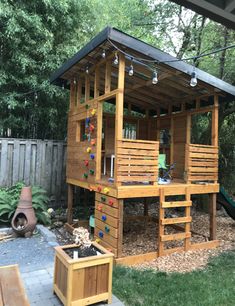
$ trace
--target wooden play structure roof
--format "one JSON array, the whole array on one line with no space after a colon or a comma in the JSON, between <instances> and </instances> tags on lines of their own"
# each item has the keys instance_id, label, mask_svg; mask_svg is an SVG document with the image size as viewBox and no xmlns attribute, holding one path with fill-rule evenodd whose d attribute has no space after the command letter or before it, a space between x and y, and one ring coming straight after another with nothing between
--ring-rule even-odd
<instances>
[{"instance_id":1,"label":"wooden play structure roof","mask_svg":"<svg viewBox=\"0 0 235 306\"><path fill-rule=\"evenodd\" d=\"M90 70L98 63L102 61L102 51L105 50L106 54L106 58L116 51L114 45L127 53L139 58L156 61L156 66L159 76L159 82L154 88L148 89L151 82L152 72L145 66L138 62L133 62L135 70L134 76L127 79L125 86L125 90L131 89L128 95L130 99L138 101L137 97L131 95L138 92L138 85L141 89L141 93L144 94L149 104L153 106L153 110L157 106L164 107L164 104L176 104L184 102L189 103L199 97L206 100L215 93L219 95L219 102L233 100L235 95L235 87L199 69L195 68L196 75L198 80L198 85L193 88L189 85L191 74L194 68L193 66L183 61L179 61L174 57L144 42L114 28L107 27L101 32L77 53L67 61L57 70L53 74L50 79L51 83L60 86L69 87L70 80L76 78L85 72L87 66ZM130 63L130 59L126 58L127 64ZM136 90L132 91L133 87Z\"/></svg>"}]
</instances>

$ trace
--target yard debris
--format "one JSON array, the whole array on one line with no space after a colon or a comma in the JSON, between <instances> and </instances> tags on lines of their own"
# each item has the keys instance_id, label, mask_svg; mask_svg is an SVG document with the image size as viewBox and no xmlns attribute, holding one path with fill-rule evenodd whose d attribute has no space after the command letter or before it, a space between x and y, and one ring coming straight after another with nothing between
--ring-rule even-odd
<instances>
[{"instance_id":1,"label":"yard debris","mask_svg":"<svg viewBox=\"0 0 235 306\"><path fill-rule=\"evenodd\" d=\"M5 232L0 232L0 242L4 242L7 241L12 240L16 237L15 236L14 234L10 234Z\"/></svg>"}]
</instances>

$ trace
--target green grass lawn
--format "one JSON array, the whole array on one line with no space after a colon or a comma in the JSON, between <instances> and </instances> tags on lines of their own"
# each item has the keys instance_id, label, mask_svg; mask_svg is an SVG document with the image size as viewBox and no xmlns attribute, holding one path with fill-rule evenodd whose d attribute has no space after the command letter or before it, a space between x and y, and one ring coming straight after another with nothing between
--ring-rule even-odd
<instances>
[{"instance_id":1,"label":"green grass lawn","mask_svg":"<svg viewBox=\"0 0 235 306\"><path fill-rule=\"evenodd\" d=\"M163 306L165 305L170 306L174 305L181 306L189 306L193 305L198 306L216 305L225 306L235 306L235 251L231 251L212 259L208 265L204 270L187 273L183 274L175 273L168 274L151 270L143 271L139 271L134 269L118 266L114 268L113 293L127 305L134 306L140 305L151 306L159 305Z\"/></svg>"}]
</instances>

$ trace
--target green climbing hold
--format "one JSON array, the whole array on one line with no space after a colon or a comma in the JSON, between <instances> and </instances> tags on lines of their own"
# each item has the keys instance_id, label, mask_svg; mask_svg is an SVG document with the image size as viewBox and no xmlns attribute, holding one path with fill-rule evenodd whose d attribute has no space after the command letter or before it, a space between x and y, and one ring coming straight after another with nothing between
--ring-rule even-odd
<instances>
[{"instance_id":1,"label":"green climbing hold","mask_svg":"<svg viewBox=\"0 0 235 306\"><path fill-rule=\"evenodd\" d=\"M108 234L110 230L111 229L107 226L105 226L105 230Z\"/></svg>"},{"instance_id":2,"label":"green climbing hold","mask_svg":"<svg viewBox=\"0 0 235 306\"><path fill-rule=\"evenodd\" d=\"M85 107L86 107L87 110L89 107L89 105L87 103Z\"/></svg>"},{"instance_id":3,"label":"green climbing hold","mask_svg":"<svg viewBox=\"0 0 235 306\"><path fill-rule=\"evenodd\" d=\"M101 196L101 201L105 202L106 201L106 197L105 196Z\"/></svg>"},{"instance_id":4,"label":"green climbing hold","mask_svg":"<svg viewBox=\"0 0 235 306\"><path fill-rule=\"evenodd\" d=\"M83 174L84 178L88 178L88 175L89 174L85 173Z\"/></svg>"},{"instance_id":5,"label":"green climbing hold","mask_svg":"<svg viewBox=\"0 0 235 306\"><path fill-rule=\"evenodd\" d=\"M92 169L89 170L89 171L91 175L94 175L95 171Z\"/></svg>"},{"instance_id":6,"label":"green climbing hold","mask_svg":"<svg viewBox=\"0 0 235 306\"><path fill-rule=\"evenodd\" d=\"M86 140L87 139L87 135L85 133L83 136L83 140Z\"/></svg>"}]
</instances>

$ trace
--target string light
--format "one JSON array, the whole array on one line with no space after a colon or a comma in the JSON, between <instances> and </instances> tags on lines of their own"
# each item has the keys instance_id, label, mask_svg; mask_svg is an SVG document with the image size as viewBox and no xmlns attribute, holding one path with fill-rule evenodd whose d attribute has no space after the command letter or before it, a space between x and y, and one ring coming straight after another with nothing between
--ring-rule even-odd
<instances>
[{"instance_id":1,"label":"string light","mask_svg":"<svg viewBox=\"0 0 235 306\"><path fill-rule=\"evenodd\" d=\"M35 92L34 96L36 101L38 98L37 92Z\"/></svg>"},{"instance_id":2,"label":"string light","mask_svg":"<svg viewBox=\"0 0 235 306\"><path fill-rule=\"evenodd\" d=\"M65 88L64 83L62 83L62 90L66 89Z\"/></svg>"},{"instance_id":3,"label":"string light","mask_svg":"<svg viewBox=\"0 0 235 306\"><path fill-rule=\"evenodd\" d=\"M119 62L117 52L115 52L115 57L113 63L116 65L118 65Z\"/></svg>"},{"instance_id":4,"label":"string light","mask_svg":"<svg viewBox=\"0 0 235 306\"><path fill-rule=\"evenodd\" d=\"M152 81L152 85L153 83L154 85L158 83L158 75L156 69L153 73Z\"/></svg>"},{"instance_id":5,"label":"string light","mask_svg":"<svg viewBox=\"0 0 235 306\"><path fill-rule=\"evenodd\" d=\"M106 56L106 53L104 49L103 48L102 55L103 60Z\"/></svg>"},{"instance_id":6,"label":"string light","mask_svg":"<svg viewBox=\"0 0 235 306\"><path fill-rule=\"evenodd\" d=\"M196 72L194 71L193 73L192 71L190 84L191 87L195 87L197 84Z\"/></svg>"},{"instance_id":7,"label":"string light","mask_svg":"<svg viewBox=\"0 0 235 306\"><path fill-rule=\"evenodd\" d=\"M134 72L133 64L133 60L131 60L131 63L129 69L129 73L128 71L129 76L133 76Z\"/></svg>"},{"instance_id":8,"label":"string light","mask_svg":"<svg viewBox=\"0 0 235 306\"><path fill-rule=\"evenodd\" d=\"M87 66L85 70L86 74L89 74L89 67Z\"/></svg>"},{"instance_id":9,"label":"string light","mask_svg":"<svg viewBox=\"0 0 235 306\"><path fill-rule=\"evenodd\" d=\"M73 81L74 85L76 85L76 81L75 77Z\"/></svg>"}]
</instances>

